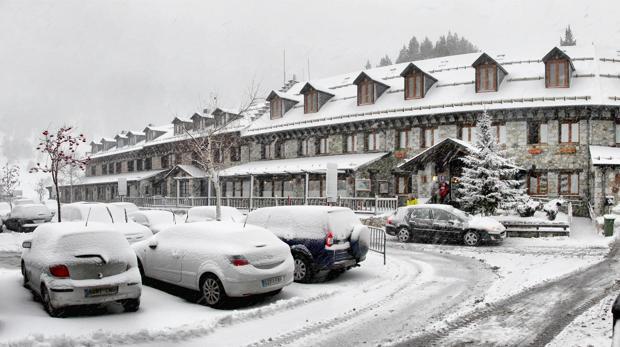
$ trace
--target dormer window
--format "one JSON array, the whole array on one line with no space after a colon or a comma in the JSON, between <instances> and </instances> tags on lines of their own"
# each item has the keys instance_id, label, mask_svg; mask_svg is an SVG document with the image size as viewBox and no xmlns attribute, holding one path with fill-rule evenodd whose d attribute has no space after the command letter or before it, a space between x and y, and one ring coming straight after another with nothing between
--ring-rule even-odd
<instances>
[{"instance_id":1,"label":"dormer window","mask_svg":"<svg viewBox=\"0 0 620 347\"><path fill-rule=\"evenodd\" d=\"M482 53L481 55L472 65L475 69L476 74L475 77L475 87L477 93L490 92L498 91L498 88L504 78L508 73L504 68L486 53Z\"/></svg>"},{"instance_id":2,"label":"dormer window","mask_svg":"<svg viewBox=\"0 0 620 347\"><path fill-rule=\"evenodd\" d=\"M319 103L318 97L318 93L316 90L312 89L307 92L304 96L304 113L314 113L318 111Z\"/></svg>"},{"instance_id":3,"label":"dormer window","mask_svg":"<svg viewBox=\"0 0 620 347\"><path fill-rule=\"evenodd\" d=\"M409 100L412 99L416 99L423 98L424 94L424 76L420 73L415 73L405 77L405 99Z\"/></svg>"},{"instance_id":4,"label":"dormer window","mask_svg":"<svg viewBox=\"0 0 620 347\"><path fill-rule=\"evenodd\" d=\"M369 79L365 79L358 84L358 105L362 105L373 104L375 100L374 97L374 85L373 81Z\"/></svg>"},{"instance_id":5,"label":"dormer window","mask_svg":"<svg viewBox=\"0 0 620 347\"><path fill-rule=\"evenodd\" d=\"M545 64L545 82L546 88L568 88L570 85L570 80L574 67L571 58L563 51L559 48L555 47L541 59Z\"/></svg>"},{"instance_id":6,"label":"dormer window","mask_svg":"<svg viewBox=\"0 0 620 347\"><path fill-rule=\"evenodd\" d=\"M282 101L280 98L276 97L270 101L270 105L271 119L278 119L282 117Z\"/></svg>"}]
</instances>

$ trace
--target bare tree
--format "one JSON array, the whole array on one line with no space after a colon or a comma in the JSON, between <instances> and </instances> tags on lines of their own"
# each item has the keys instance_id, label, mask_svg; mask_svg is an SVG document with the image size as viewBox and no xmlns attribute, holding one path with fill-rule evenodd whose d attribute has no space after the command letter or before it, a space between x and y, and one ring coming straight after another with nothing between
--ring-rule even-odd
<instances>
[{"instance_id":1,"label":"bare tree","mask_svg":"<svg viewBox=\"0 0 620 347\"><path fill-rule=\"evenodd\" d=\"M79 145L86 142L85 136L82 133L76 136L71 133L72 127L64 126L57 130L55 135L46 130L42 132L42 136L36 149L45 155L46 159L45 163L37 163L35 167L31 168L29 172L37 172L50 173L55 190L57 203L58 215L58 222L61 222L60 198L59 185L60 184L59 177L66 168L72 166L84 170L91 157L80 158L78 152Z\"/></svg>"},{"instance_id":2,"label":"bare tree","mask_svg":"<svg viewBox=\"0 0 620 347\"><path fill-rule=\"evenodd\" d=\"M74 193L73 189L75 184L79 183L84 176L84 170L72 165L69 165L62 168L59 173L59 180L62 185L69 186L69 192L70 196L69 198L69 202L73 202Z\"/></svg>"},{"instance_id":3,"label":"bare tree","mask_svg":"<svg viewBox=\"0 0 620 347\"><path fill-rule=\"evenodd\" d=\"M10 165L7 161L0 171L0 187L2 194L8 198L10 202L14 196L14 193L17 187L20 183L20 170L19 166L15 165Z\"/></svg>"},{"instance_id":4,"label":"bare tree","mask_svg":"<svg viewBox=\"0 0 620 347\"><path fill-rule=\"evenodd\" d=\"M207 173L209 182L213 185L215 191L216 205L216 220L221 220L221 189L220 172L224 167L224 154L227 149L231 149L239 144L239 136L234 129L235 122L242 122L244 118L251 109L256 106L257 97L259 90L259 86L252 82L247 89L245 100L240 106L239 110L234 112L234 116L200 131L191 131L185 127L184 131L189 138L189 143L192 150L197 156L192 161Z\"/></svg>"},{"instance_id":5,"label":"bare tree","mask_svg":"<svg viewBox=\"0 0 620 347\"><path fill-rule=\"evenodd\" d=\"M38 196L40 202L43 202L43 200L47 191L47 187L49 184L49 178L40 178L35 184L35 189L34 189Z\"/></svg>"}]
</instances>

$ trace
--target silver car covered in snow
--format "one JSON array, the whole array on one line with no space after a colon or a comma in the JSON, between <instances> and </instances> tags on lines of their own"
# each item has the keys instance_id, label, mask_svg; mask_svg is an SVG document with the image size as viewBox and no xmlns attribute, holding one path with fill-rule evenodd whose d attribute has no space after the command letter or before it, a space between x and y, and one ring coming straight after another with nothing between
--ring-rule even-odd
<instances>
[{"instance_id":1,"label":"silver car covered in snow","mask_svg":"<svg viewBox=\"0 0 620 347\"><path fill-rule=\"evenodd\" d=\"M45 309L51 317L62 317L69 306L95 305L113 302L120 302L126 311L135 311L139 309L141 292L141 279L135 255L126 239L121 232L111 229L109 225L92 223L87 226L83 223L62 222L40 225L35 231L31 240L23 243L23 251L21 261L21 268L24 286L30 289L43 303Z\"/></svg>"}]
</instances>

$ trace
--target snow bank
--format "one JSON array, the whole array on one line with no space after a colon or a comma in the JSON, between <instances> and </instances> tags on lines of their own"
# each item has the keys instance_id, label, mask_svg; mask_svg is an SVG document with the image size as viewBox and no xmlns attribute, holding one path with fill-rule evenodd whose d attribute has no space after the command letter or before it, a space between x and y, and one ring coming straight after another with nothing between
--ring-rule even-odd
<instances>
[{"instance_id":1,"label":"snow bank","mask_svg":"<svg viewBox=\"0 0 620 347\"><path fill-rule=\"evenodd\" d=\"M5 232L0 234L0 252L21 252L22 250L21 244L22 246L23 241L28 240L32 238L32 234L28 233L21 233Z\"/></svg>"}]
</instances>

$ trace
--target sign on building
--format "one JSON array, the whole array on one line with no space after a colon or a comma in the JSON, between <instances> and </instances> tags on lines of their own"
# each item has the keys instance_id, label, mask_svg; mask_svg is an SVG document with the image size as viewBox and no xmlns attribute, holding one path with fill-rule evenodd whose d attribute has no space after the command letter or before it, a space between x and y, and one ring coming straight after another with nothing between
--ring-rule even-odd
<instances>
[{"instance_id":1,"label":"sign on building","mask_svg":"<svg viewBox=\"0 0 620 347\"><path fill-rule=\"evenodd\" d=\"M338 165L335 163L327 163L326 168L326 196L328 202L337 202L337 196L338 192L337 191L338 169Z\"/></svg>"},{"instance_id":2,"label":"sign on building","mask_svg":"<svg viewBox=\"0 0 620 347\"><path fill-rule=\"evenodd\" d=\"M127 179L125 178L119 178L118 181L118 195L121 196L127 196Z\"/></svg>"}]
</instances>

